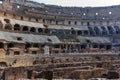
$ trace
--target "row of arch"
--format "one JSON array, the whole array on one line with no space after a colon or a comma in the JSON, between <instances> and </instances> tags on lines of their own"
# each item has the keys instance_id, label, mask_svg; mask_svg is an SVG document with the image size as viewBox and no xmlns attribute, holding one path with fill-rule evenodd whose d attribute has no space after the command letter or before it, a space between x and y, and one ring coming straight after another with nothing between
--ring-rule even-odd
<instances>
[{"instance_id":1,"label":"row of arch","mask_svg":"<svg viewBox=\"0 0 120 80\"><path fill-rule=\"evenodd\" d=\"M110 26L104 27L106 26L102 26L100 27L88 27L89 31L90 31L90 35L106 35L119 34L120 32L120 27L118 26Z\"/></svg>"},{"instance_id":2,"label":"row of arch","mask_svg":"<svg viewBox=\"0 0 120 80\"><path fill-rule=\"evenodd\" d=\"M81 35L106 35L119 34L120 32L120 27L118 26L102 26L98 27L94 26L96 27L88 27L88 30L74 30L74 28L70 30L65 30L61 29L57 30L55 29L51 29L49 30L48 28L48 32L52 34L66 34ZM47 32L44 30L47 28L42 29L44 28L38 28L32 27L24 26L21 28L22 27L18 24L15 24L13 28L12 25L10 23L6 23L5 26L6 27L4 29L8 30L12 30L12 29L16 31L31 32L33 32L38 33L36 32L41 33Z\"/></svg>"},{"instance_id":3,"label":"row of arch","mask_svg":"<svg viewBox=\"0 0 120 80\"><path fill-rule=\"evenodd\" d=\"M79 30L73 30L75 29L68 30L58 29L60 30L55 29L51 29L43 28L38 28L32 27L24 26L21 28L22 27L18 24L15 24L13 28L12 29L12 25L10 23L6 23L5 26L4 30L5 29L8 30L12 30L13 29L15 31L20 31L27 32L31 32L38 33L36 32L41 33L46 33L46 30L47 29L48 31L47 32L51 33L52 34L70 34L77 35L75 34L79 35L83 35L81 34L88 35L89 33L89 31L85 30L87 31L83 30L85 31Z\"/></svg>"}]
</instances>

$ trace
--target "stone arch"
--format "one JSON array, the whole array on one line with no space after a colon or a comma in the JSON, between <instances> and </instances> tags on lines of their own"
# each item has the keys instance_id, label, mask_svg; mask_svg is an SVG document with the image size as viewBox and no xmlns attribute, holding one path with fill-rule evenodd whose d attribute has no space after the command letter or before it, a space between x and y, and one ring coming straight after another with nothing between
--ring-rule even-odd
<instances>
[{"instance_id":1,"label":"stone arch","mask_svg":"<svg viewBox=\"0 0 120 80\"><path fill-rule=\"evenodd\" d=\"M103 26L101 26L102 31L102 35L107 35L108 34L106 28Z\"/></svg>"},{"instance_id":2,"label":"stone arch","mask_svg":"<svg viewBox=\"0 0 120 80\"><path fill-rule=\"evenodd\" d=\"M105 45L101 45L103 44L99 45L100 49L105 48Z\"/></svg>"},{"instance_id":3,"label":"stone arch","mask_svg":"<svg viewBox=\"0 0 120 80\"><path fill-rule=\"evenodd\" d=\"M98 27L94 27L94 32L95 30L96 35L100 35L100 31Z\"/></svg>"},{"instance_id":4,"label":"stone arch","mask_svg":"<svg viewBox=\"0 0 120 80\"><path fill-rule=\"evenodd\" d=\"M94 48L98 48L98 44L94 44L93 47Z\"/></svg>"},{"instance_id":5,"label":"stone arch","mask_svg":"<svg viewBox=\"0 0 120 80\"><path fill-rule=\"evenodd\" d=\"M88 31L84 31L84 35L88 35L90 33Z\"/></svg>"},{"instance_id":6,"label":"stone arch","mask_svg":"<svg viewBox=\"0 0 120 80\"><path fill-rule=\"evenodd\" d=\"M82 31L79 30L77 33L78 35L82 35Z\"/></svg>"},{"instance_id":7,"label":"stone arch","mask_svg":"<svg viewBox=\"0 0 120 80\"><path fill-rule=\"evenodd\" d=\"M110 45L106 45L106 49L109 50L113 47Z\"/></svg>"},{"instance_id":8,"label":"stone arch","mask_svg":"<svg viewBox=\"0 0 120 80\"><path fill-rule=\"evenodd\" d=\"M71 34L71 31L69 30L65 30L65 34Z\"/></svg>"},{"instance_id":9,"label":"stone arch","mask_svg":"<svg viewBox=\"0 0 120 80\"><path fill-rule=\"evenodd\" d=\"M31 44L30 43L26 43L25 48L26 49L31 47Z\"/></svg>"},{"instance_id":10,"label":"stone arch","mask_svg":"<svg viewBox=\"0 0 120 80\"><path fill-rule=\"evenodd\" d=\"M88 27L90 34L91 35L95 35L94 31L92 27Z\"/></svg>"},{"instance_id":11,"label":"stone arch","mask_svg":"<svg viewBox=\"0 0 120 80\"><path fill-rule=\"evenodd\" d=\"M72 27L71 32L71 34L75 35L76 33L76 32Z\"/></svg>"},{"instance_id":12,"label":"stone arch","mask_svg":"<svg viewBox=\"0 0 120 80\"><path fill-rule=\"evenodd\" d=\"M5 25L5 29L8 30L12 30L12 24L10 23L6 23Z\"/></svg>"},{"instance_id":13,"label":"stone arch","mask_svg":"<svg viewBox=\"0 0 120 80\"><path fill-rule=\"evenodd\" d=\"M38 28L38 33L43 33L43 29L42 28Z\"/></svg>"},{"instance_id":14,"label":"stone arch","mask_svg":"<svg viewBox=\"0 0 120 80\"><path fill-rule=\"evenodd\" d=\"M53 29L51 31L52 34L56 34L57 32L57 30Z\"/></svg>"},{"instance_id":15,"label":"stone arch","mask_svg":"<svg viewBox=\"0 0 120 80\"><path fill-rule=\"evenodd\" d=\"M81 49L86 49L86 45L81 45Z\"/></svg>"},{"instance_id":16,"label":"stone arch","mask_svg":"<svg viewBox=\"0 0 120 80\"><path fill-rule=\"evenodd\" d=\"M30 28L30 32L36 32L36 28L32 27Z\"/></svg>"},{"instance_id":17,"label":"stone arch","mask_svg":"<svg viewBox=\"0 0 120 80\"><path fill-rule=\"evenodd\" d=\"M107 26L109 33L110 34L114 34L114 28L113 30L112 26Z\"/></svg>"},{"instance_id":18,"label":"stone arch","mask_svg":"<svg viewBox=\"0 0 120 80\"><path fill-rule=\"evenodd\" d=\"M19 24L15 24L14 26L14 30L20 30L20 25Z\"/></svg>"},{"instance_id":19,"label":"stone arch","mask_svg":"<svg viewBox=\"0 0 120 80\"><path fill-rule=\"evenodd\" d=\"M115 30L116 30L116 34L119 34L120 33L120 29L119 26L114 26Z\"/></svg>"},{"instance_id":20,"label":"stone arch","mask_svg":"<svg viewBox=\"0 0 120 80\"><path fill-rule=\"evenodd\" d=\"M8 48L10 48L14 47L14 44L12 43L8 43Z\"/></svg>"},{"instance_id":21,"label":"stone arch","mask_svg":"<svg viewBox=\"0 0 120 80\"><path fill-rule=\"evenodd\" d=\"M24 26L22 30L24 31L28 31L29 30L28 26Z\"/></svg>"},{"instance_id":22,"label":"stone arch","mask_svg":"<svg viewBox=\"0 0 120 80\"><path fill-rule=\"evenodd\" d=\"M64 34L64 32L61 28L59 31L58 29L58 34Z\"/></svg>"}]
</instances>

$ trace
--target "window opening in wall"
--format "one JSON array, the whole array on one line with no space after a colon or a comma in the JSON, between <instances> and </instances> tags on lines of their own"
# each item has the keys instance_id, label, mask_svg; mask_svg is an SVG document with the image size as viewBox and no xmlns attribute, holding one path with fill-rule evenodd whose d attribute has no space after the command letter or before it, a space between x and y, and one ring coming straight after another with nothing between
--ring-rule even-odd
<instances>
[{"instance_id":1,"label":"window opening in wall","mask_svg":"<svg viewBox=\"0 0 120 80\"><path fill-rule=\"evenodd\" d=\"M81 22L81 26L82 25L85 23Z\"/></svg>"},{"instance_id":2,"label":"window opening in wall","mask_svg":"<svg viewBox=\"0 0 120 80\"><path fill-rule=\"evenodd\" d=\"M100 45L100 49L104 48L104 45Z\"/></svg>"},{"instance_id":3,"label":"window opening in wall","mask_svg":"<svg viewBox=\"0 0 120 80\"><path fill-rule=\"evenodd\" d=\"M59 35L60 34L64 34L64 31L62 30L58 30Z\"/></svg>"},{"instance_id":4,"label":"window opening in wall","mask_svg":"<svg viewBox=\"0 0 120 80\"><path fill-rule=\"evenodd\" d=\"M42 28L38 28L38 32L41 33L43 32L43 29Z\"/></svg>"},{"instance_id":5,"label":"window opening in wall","mask_svg":"<svg viewBox=\"0 0 120 80\"><path fill-rule=\"evenodd\" d=\"M89 31L90 31L90 35L94 35L95 34L93 29L91 28L93 27L88 27Z\"/></svg>"},{"instance_id":6,"label":"window opening in wall","mask_svg":"<svg viewBox=\"0 0 120 80\"><path fill-rule=\"evenodd\" d=\"M84 31L84 35L88 35L88 31Z\"/></svg>"},{"instance_id":7,"label":"window opening in wall","mask_svg":"<svg viewBox=\"0 0 120 80\"><path fill-rule=\"evenodd\" d=\"M23 40L22 37L17 37L15 38L19 41L22 41Z\"/></svg>"},{"instance_id":8,"label":"window opening in wall","mask_svg":"<svg viewBox=\"0 0 120 80\"><path fill-rule=\"evenodd\" d=\"M12 30L12 24L11 24L9 19L4 19L5 23L6 21L5 28L7 30Z\"/></svg>"},{"instance_id":9,"label":"window opening in wall","mask_svg":"<svg viewBox=\"0 0 120 80\"><path fill-rule=\"evenodd\" d=\"M45 19L43 19L43 23L45 23Z\"/></svg>"},{"instance_id":10,"label":"window opening in wall","mask_svg":"<svg viewBox=\"0 0 120 80\"><path fill-rule=\"evenodd\" d=\"M20 55L20 52L19 51L15 51L14 54L15 55Z\"/></svg>"},{"instance_id":11,"label":"window opening in wall","mask_svg":"<svg viewBox=\"0 0 120 80\"><path fill-rule=\"evenodd\" d=\"M93 45L93 48L98 48L98 45Z\"/></svg>"},{"instance_id":12,"label":"window opening in wall","mask_svg":"<svg viewBox=\"0 0 120 80\"><path fill-rule=\"evenodd\" d=\"M120 29L119 26L114 26L115 30L116 30L116 34L120 33Z\"/></svg>"},{"instance_id":13,"label":"window opening in wall","mask_svg":"<svg viewBox=\"0 0 120 80\"><path fill-rule=\"evenodd\" d=\"M101 26L102 31L102 35L107 35L107 31L105 27L103 26Z\"/></svg>"},{"instance_id":14,"label":"window opening in wall","mask_svg":"<svg viewBox=\"0 0 120 80\"><path fill-rule=\"evenodd\" d=\"M58 31L54 29L52 30L51 31L52 34L56 34L57 32Z\"/></svg>"},{"instance_id":15,"label":"window opening in wall","mask_svg":"<svg viewBox=\"0 0 120 80\"><path fill-rule=\"evenodd\" d=\"M98 27L94 27L94 32L95 30L96 35L100 35L100 31Z\"/></svg>"},{"instance_id":16,"label":"window opening in wall","mask_svg":"<svg viewBox=\"0 0 120 80\"><path fill-rule=\"evenodd\" d=\"M36 32L36 30L33 26L30 30L30 32Z\"/></svg>"},{"instance_id":17,"label":"window opening in wall","mask_svg":"<svg viewBox=\"0 0 120 80\"><path fill-rule=\"evenodd\" d=\"M22 21L24 19L22 15L21 18Z\"/></svg>"},{"instance_id":18,"label":"window opening in wall","mask_svg":"<svg viewBox=\"0 0 120 80\"><path fill-rule=\"evenodd\" d=\"M14 47L14 44L12 43L8 43L8 48L10 48Z\"/></svg>"},{"instance_id":19,"label":"window opening in wall","mask_svg":"<svg viewBox=\"0 0 120 80\"><path fill-rule=\"evenodd\" d=\"M71 28L71 34L75 35L76 33L77 32L73 29L75 28Z\"/></svg>"},{"instance_id":20,"label":"window opening in wall","mask_svg":"<svg viewBox=\"0 0 120 80\"><path fill-rule=\"evenodd\" d=\"M71 23L71 21L68 21L69 26Z\"/></svg>"},{"instance_id":21,"label":"window opening in wall","mask_svg":"<svg viewBox=\"0 0 120 80\"><path fill-rule=\"evenodd\" d=\"M39 44L35 43L34 45L33 43L33 47L35 47L39 48Z\"/></svg>"},{"instance_id":22,"label":"window opening in wall","mask_svg":"<svg viewBox=\"0 0 120 80\"><path fill-rule=\"evenodd\" d=\"M77 21L75 21L74 24L77 25Z\"/></svg>"},{"instance_id":23,"label":"window opening in wall","mask_svg":"<svg viewBox=\"0 0 120 80\"><path fill-rule=\"evenodd\" d=\"M0 48L4 48L4 44L0 42Z\"/></svg>"},{"instance_id":24,"label":"window opening in wall","mask_svg":"<svg viewBox=\"0 0 120 80\"><path fill-rule=\"evenodd\" d=\"M90 26L90 24L91 23L87 22L87 26Z\"/></svg>"},{"instance_id":25,"label":"window opening in wall","mask_svg":"<svg viewBox=\"0 0 120 80\"><path fill-rule=\"evenodd\" d=\"M23 29L23 31L28 31L28 27L26 26L24 26Z\"/></svg>"},{"instance_id":26,"label":"window opening in wall","mask_svg":"<svg viewBox=\"0 0 120 80\"><path fill-rule=\"evenodd\" d=\"M56 25L58 25L58 21L56 21Z\"/></svg>"},{"instance_id":27,"label":"window opening in wall","mask_svg":"<svg viewBox=\"0 0 120 80\"><path fill-rule=\"evenodd\" d=\"M19 24L15 24L14 26L14 30L20 30L20 25Z\"/></svg>"},{"instance_id":28,"label":"window opening in wall","mask_svg":"<svg viewBox=\"0 0 120 80\"><path fill-rule=\"evenodd\" d=\"M26 49L31 47L31 44L30 43L26 43L25 48Z\"/></svg>"},{"instance_id":29,"label":"window opening in wall","mask_svg":"<svg viewBox=\"0 0 120 80\"><path fill-rule=\"evenodd\" d=\"M71 34L71 31L69 30L65 30L65 34Z\"/></svg>"},{"instance_id":30,"label":"window opening in wall","mask_svg":"<svg viewBox=\"0 0 120 80\"><path fill-rule=\"evenodd\" d=\"M82 31L78 31L77 35L78 33L78 35L82 35Z\"/></svg>"},{"instance_id":31,"label":"window opening in wall","mask_svg":"<svg viewBox=\"0 0 120 80\"><path fill-rule=\"evenodd\" d=\"M38 22L38 19L36 19L36 22Z\"/></svg>"},{"instance_id":32,"label":"window opening in wall","mask_svg":"<svg viewBox=\"0 0 120 80\"><path fill-rule=\"evenodd\" d=\"M114 30L111 26L107 26L108 29L110 34L114 34Z\"/></svg>"}]
</instances>

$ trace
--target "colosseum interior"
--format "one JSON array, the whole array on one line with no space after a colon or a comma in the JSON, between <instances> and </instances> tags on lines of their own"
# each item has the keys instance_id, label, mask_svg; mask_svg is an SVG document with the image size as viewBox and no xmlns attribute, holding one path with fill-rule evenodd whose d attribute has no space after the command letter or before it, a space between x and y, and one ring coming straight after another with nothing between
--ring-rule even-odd
<instances>
[{"instance_id":1,"label":"colosseum interior","mask_svg":"<svg viewBox=\"0 0 120 80\"><path fill-rule=\"evenodd\" d=\"M120 5L104 7L65 7L53 5L48 5L41 3L34 2L29 0L0 0L1 4L0 5L0 80L12 80L31 79L29 80L38 79L45 79L49 80L56 79L75 79L84 80L82 79L88 80L91 78L100 78L115 79L119 79L120 75L120 60L119 62L120 56L120 14L119 16L120 9Z\"/></svg>"}]
</instances>

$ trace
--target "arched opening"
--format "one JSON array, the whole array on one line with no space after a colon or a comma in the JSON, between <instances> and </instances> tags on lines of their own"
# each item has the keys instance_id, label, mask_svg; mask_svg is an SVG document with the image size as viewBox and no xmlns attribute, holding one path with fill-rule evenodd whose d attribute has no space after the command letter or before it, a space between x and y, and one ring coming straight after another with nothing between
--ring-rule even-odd
<instances>
[{"instance_id":1,"label":"arched opening","mask_svg":"<svg viewBox=\"0 0 120 80\"><path fill-rule=\"evenodd\" d=\"M84 35L88 35L89 34L88 31L84 31Z\"/></svg>"},{"instance_id":2,"label":"arched opening","mask_svg":"<svg viewBox=\"0 0 120 80\"><path fill-rule=\"evenodd\" d=\"M71 31L69 30L65 30L65 34L71 34Z\"/></svg>"},{"instance_id":3,"label":"arched opening","mask_svg":"<svg viewBox=\"0 0 120 80\"><path fill-rule=\"evenodd\" d=\"M88 27L90 34L91 35L95 35L94 30L93 31L92 27Z\"/></svg>"},{"instance_id":4,"label":"arched opening","mask_svg":"<svg viewBox=\"0 0 120 80\"><path fill-rule=\"evenodd\" d=\"M1 20L0 23L0 29L3 29L3 24Z\"/></svg>"},{"instance_id":5,"label":"arched opening","mask_svg":"<svg viewBox=\"0 0 120 80\"><path fill-rule=\"evenodd\" d=\"M4 48L4 44L0 42L0 48Z\"/></svg>"},{"instance_id":6,"label":"arched opening","mask_svg":"<svg viewBox=\"0 0 120 80\"><path fill-rule=\"evenodd\" d=\"M71 34L75 35L76 33L77 32L73 29L75 28L71 28Z\"/></svg>"},{"instance_id":7,"label":"arched opening","mask_svg":"<svg viewBox=\"0 0 120 80\"><path fill-rule=\"evenodd\" d=\"M94 27L94 32L95 30L96 35L100 35L100 31L98 27Z\"/></svg>"},{"instance_id":8,"label":"arched opening","mask_svg":"<svg viewBox=\"0 0 120 80\"><path fill-rule=\"evenodd\" d=\"M118 26L114 26L115 30L116 30L116 34L119 34L120 32L120 28Z\"/></svg>"},{"instance_id":9,"label":"arched opening","mask_svg":"<svg viewBox=\"0 0 120 80\"><path fill-rule=\"evenodd\" d=\"M78 31L77 33L78 35L82 35L82 31Z\"/></svg>"},{"instance_id":10,"label":"arched opening","mask_svg":"<svg viewBox=\"0 0 120 80\"><path fill-rule=\"evenodd\" d=\"M14 26L14 30L20 30L20 25L19 24L15 24Z\"/></svg>"},{"instance_id":11,"label":"arched opening","mask_svg":"<svg viewBox=\"0 0 120 80\"><path fill-rule=\"evenodd\" d=\"M87 22L87 26L90 26L90 24L91 23Z\"/></svg>"},{"instance_id":12,"label":"arched opening","mask_svg":"<svg viewBox=\"0 0 120 80\"><path fill-rule=\"evenodd\" d=\"M39 44L35 43L34 45L33 43L33 47L35 47L39 48Z\"/></svg>"},{"instance_id":13,"label":"arched opening","mask_svg":"<svg viewBox=\"0 0 120 80\"><path fill-rule=\"evenodd\" d=\"M30 32L36 32L36 28L32 27L31 29L30 27Z\"/></svg>"},{"instance_id":14,"label":"arched opening","mask_svg":"<svg viewBox=\"0 0 120 80\"><path fill-rule=\"evenodd\" d=\"M31 47L31 44L30 43L26 43L25 48L26 49Z\"/></svg>"},{"instance_id":15,"label":"arched opening","mask_svg":"<svg viewBox=\"0 0 120 80\"><path fill-rule=\"evenodd\" d=\"M5 25L5 29L8 30L12 30L12 25L10 23L6 23Z\"/></svg>"},{"instance_id":16,"label":"arched opening","mask_svg":"<svg viewBox=\"0 0 120 80\"><path fill-rule=\"evenodd\" d=\"M111 26L107 26L109 33L110 34L114 34L114 30Z\"/></svg>"},{"instance_id":17,"label":"arched opening","mask_svg":"<svg viewBox=\"0 0 120 80\"><path fill-rule=\"evenodd\" d=\"M8 67L7 63L5 62L0 62L0 67Z\"/></svg>"},{"instance_id":18,"label":"arched opening","mask_svg":"<svg viewBox=\"0 0 120 80\"><path fill-rule=\"evenodd\" d=\"M103 26L101 26L102 31L102 35L107 35L107 31L105 27Z\"/></svg>"},{"instance_id":19,"label":"arched opening","mask_svg":"<svg viewBox=\"0 0 120 80\"><path fill-rule=\"evenodd\" d=\"M106 48L106 50L109 50L113 47L111 45L107 45Z\"/></svg>"},{"instance_id":20,"label":"arched opening","mask_svg":"<svg viewBox=\"0 0 120 80\"><path fill-rule=\"evenodd\" d=\"M52 34L57 34L57 30L54 29L52 30L51 31Z\"/></svg>"},{"instance_id":21,"label":"arched opening","mask_svg":"<svg viewBox=\"0 0 120 80\"><path fill-rule=\"evenodd\" d=\"M23 31L28 31L28 26L24 26L23 29Z\"/></svg>"},{"instance_id":22,"label":"arched opening","mask_svg":"<svg viewBox=\"0 0 120 80\"><path fill-rule=\"evenodd\" d=\"M14 44L12 43L8 43L8 48L10 48L14 47Z\"/></svg>"},{"instance_id":23,"label":"arched opening","mask_svg":"<svg viewBox=\"0 0 120 80\"><path fill-rule=\"evenodd\" d=\"M58 30L59 35L60 34L64 34L64 31L62 30Z\"/></svg>"},{"instance_id":24,"label":"arched opening","mask_svg":"<svg viewBox=\"0 0 120 80\"><path fill-rule=\"evenodd\" d=\"M38 28L38 32L41 33L43 33L43 29L42 28Z\"/></svg>"},{"instance_id":25,"label":"arched opening","mask_svg":"<svg viewBox=\"0 0 120 80\"><path fill-rule=\"evenodd\" d=\"M109 71L108 74L108 79L119 79L119 73L113 71Z\"/></svg>"},{"instance_id":26,"label":"arched opening","mask_svg":"<svg viewBox=\"0 0 120 80\"><path fill-rule=\"evenodd\" d=\"M105 48L105 46L103 45L98 46L101 48L99 49Z\"/></svg>"},{"instance_id":27,"label":"arched opening","mask_svg":"<svg viewBox=\"0 0 120 80\"><path fill-rule=\"evenodd\" d=\"M86 45L81 45L81 49L86 49Z\"/></svg>"},{"instance_id":28,"label":"arched opening","mask_svg":"<svg viewBox=\"0 0 120 80\"><path fill-rule=\"evenodd\" d=\"M94 47L92 48L98 48L98 45L96 44L92 46Z\"/></svg>"}]
</instances>

